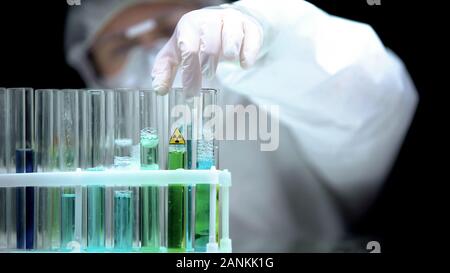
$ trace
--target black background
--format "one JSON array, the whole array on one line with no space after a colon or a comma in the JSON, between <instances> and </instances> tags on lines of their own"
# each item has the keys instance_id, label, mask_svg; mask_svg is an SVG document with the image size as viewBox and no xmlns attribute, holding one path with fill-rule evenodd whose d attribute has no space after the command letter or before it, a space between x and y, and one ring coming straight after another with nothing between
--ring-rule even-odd
<instances>
[{"instance_id":1,"label":"black background","mask_svg":"<svg viewBox=\"0 0 450 273\"><path fill-rule=\"evenodd\" d=\"M391 0L381 0L381 6L369 6L365 0L315 0L310 2L335 15L368 23L374 27L384 44L398 54L406 64L419 93L420 100L417 112L396 163L377 201L364 218L352 227L355 234L381 240L382 252L389 253L424 251L430 250L421 245L432 240L427 227L433 228L440 226L437 216L436 207L430 208L427 204L437 206L433 197L437 192L437 184L443 182L435 177L434 155L430 151L439 152L440 148L433 139L439 133L435 130L438 122L434 115L439 109L436 104L440 90L436 85L437 69L432 63L440 52L433 46L437 43L437 37L444 34L437 31L439 17L435 13L441 8L422 2ZM65 64L63 42L63 35L66 12L70 8L64 0L43 0L39 1L0 1L0 87L63 88L80 88L84 86L77 73Z\"/></svg>"}]
</instances>

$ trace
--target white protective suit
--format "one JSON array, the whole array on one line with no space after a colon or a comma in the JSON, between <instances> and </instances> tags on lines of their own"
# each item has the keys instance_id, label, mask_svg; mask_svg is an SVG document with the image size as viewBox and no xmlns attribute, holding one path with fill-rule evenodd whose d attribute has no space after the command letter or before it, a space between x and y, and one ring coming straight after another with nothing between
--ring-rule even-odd
<instances>
[{"instance_id":1,"label":"white protective suit","mask_svg":"<svg viewBox=\"0 0 450 273\"><path fill-rule=\"evenodd\" d=\"M241 0L230 6L256 19L262 25L264 40L262 54L253 66L243 71L239 64L222 62L218 67L216 77L217 86L221 91L222 104L250 104L263 105L274 104L280 106L280 142L278 150L271 152L261 152L258 141L225 141L221 142L220 161L221 168L229 169L234 177L230 198L231 209L230 228L234 251L290 251L315 250L304 246L318 242L330 243L344 235L348 224L363 214L376 195L394 162L411 121L418 101L417 93L405 67L399 58L385 47L370 26L330 15L303 0ZM74 58L69 58L69 62L80 70Z\"/></svg>"}]
</instances>

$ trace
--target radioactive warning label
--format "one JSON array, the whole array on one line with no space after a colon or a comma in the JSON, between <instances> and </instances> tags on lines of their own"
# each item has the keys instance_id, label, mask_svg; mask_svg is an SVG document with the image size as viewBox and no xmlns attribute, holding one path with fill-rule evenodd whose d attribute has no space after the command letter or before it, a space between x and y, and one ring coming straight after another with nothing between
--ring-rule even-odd
<instances>
[{"instance_id":1,"label":"radioactive warning label","mask_svg":"<svg viewBox=\"0 0 450 273\"><path fill-rule=\"evenodd\" d=\"M178 128L176 128L170 139L169 145L170 144L185 144L185 140L183 136Z\"/></svg>"}]
</instances>

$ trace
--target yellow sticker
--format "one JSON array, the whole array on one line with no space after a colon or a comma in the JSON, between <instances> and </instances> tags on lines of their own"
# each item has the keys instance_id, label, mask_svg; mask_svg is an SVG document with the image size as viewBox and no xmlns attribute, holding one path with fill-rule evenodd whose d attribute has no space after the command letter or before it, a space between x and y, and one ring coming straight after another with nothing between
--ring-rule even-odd
<instances>
[{"instance_id":1,"label":"yellow sticker","mask_svg":"<svg viewBox=\"0 0 450 273\"><path fill-rule=\"evenodd\" d=\"M183 136L178 128L176 128L172 136L171 136L169 144L181 144L179 145L185 144L185 140Z\"/></svg>"}]
</instances>

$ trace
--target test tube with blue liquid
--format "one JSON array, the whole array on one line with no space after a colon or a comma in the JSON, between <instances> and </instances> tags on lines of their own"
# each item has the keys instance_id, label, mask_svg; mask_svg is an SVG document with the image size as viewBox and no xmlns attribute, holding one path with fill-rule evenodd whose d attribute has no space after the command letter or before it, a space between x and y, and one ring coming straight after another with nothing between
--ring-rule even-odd
<instances>
[{"instance_id":1,"label":"test tube with blue liquid","mask_svg":"<svg viewBox=\"0 0 450 273\"><path fill-rule=\"evenodd\" d=\"M0 118L1 122L0 147L1 156L0 167L0 172L7 173L23 173L35 171L35 164L33 146L33 129L34 115L33 90L30 88L10 88L10 89L0 89ZM9 248L14 249L33 249L35 239L34 232L34 187L19 187L17 188L0 189L0 197L4 197L0 200L0 215L4 215L0 221L0 237L5 237L6 241L5 245Z\"/></svg>"}]
</instances>

